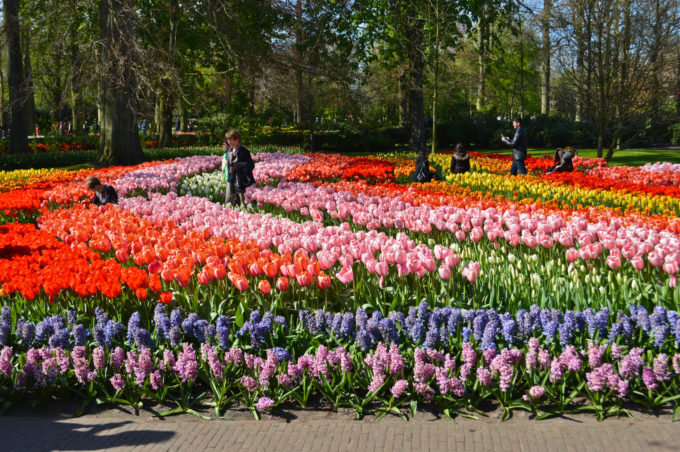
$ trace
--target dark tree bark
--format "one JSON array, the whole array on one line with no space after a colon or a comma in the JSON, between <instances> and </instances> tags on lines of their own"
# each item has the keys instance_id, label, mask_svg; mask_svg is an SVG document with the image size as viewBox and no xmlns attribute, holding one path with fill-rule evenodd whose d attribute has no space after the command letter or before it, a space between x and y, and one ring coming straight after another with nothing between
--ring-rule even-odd
<instances>
[{"instance_id":1,"label":"dark tree bark","mask_svg":"<svg viewBox=\"0 0 680 452\"><path fill-rule=\"evenodd\" d=\"M28 145L25 104L24 69L22 63L18 9L18 0L5 0L4 5L6 43L8 51L8 74L10 119L9 152L14 154L28 152Z\"/></svg>"},{"instance_id":2,"label":"dark tree bark","mask_svg":"<svg viewBox=\"0 0 680 452\"><path fill-rule=\"evenodd\" d=\"M101 121L101 131L98 158L100 163L129 165L141 162L144 158L137 129L136 111L137 107L133 49L131 47L134 41L130 4L128 0L102 0L99 5L101 45L99 66L101 71L99 94L99 110Z\"/></svg>"},{"instance_id":3,"label":"dark tree bark","mask_svg":"<svg viewBox=\"0 0 680 452\"><path fill-rule=\"evenodd\" d=\"M159 131L159 147L166 147L172 145L172 136L173 114L174 106L175 102L170 75L168 74L162 78L161 84L160 107L161 121ZM177 31L181 9L176 0L169 0L168 4L169 22L169 33L167 63L170 69L174 68L175 64L176 43Z\"/></svg>"},{"instance_id":4,"label":"dark tree bark","mask_svg":"<svg viewBox=\"0 0 680 452\"><path fill-rule=\"evenodd\" d=\"M407 51L409 59L410 87L409 94L410 149L426 154L425 139L424 104L423 84L424 72L424 61L422 49L424 30L424 20L417 18L414 14L410 14L406 28L407 36Z\"/></svg>"},{"instance_id":5,"label":"dark tree bark","mask_svg":"<svg viewBox=\"0 0 680 452\"><path fill-rule=\"evenodd\" d=\"M23 43L24 61L23 59L24 69L25 95L26 101L25 109L26 113L26 131L28 135L34 135L35 131L35 103L34 88L30 55L30 32L27 32L24 36Z\"/></svg>"},{"instance_id":6,"label":"dark tree bark","mask_svg":"<svg viewBox=\"0 0 680 452\"><path fill-rule=\"evenodd\" d=\"M544 6L541 19L542 45L541 59L542 63L543 75L541 95L541 113L545 115L549 114L550 108L551 68L551 51L550 28L550 23L552 7L552 0L544 0Z\"/></svg>"}]
</instances>

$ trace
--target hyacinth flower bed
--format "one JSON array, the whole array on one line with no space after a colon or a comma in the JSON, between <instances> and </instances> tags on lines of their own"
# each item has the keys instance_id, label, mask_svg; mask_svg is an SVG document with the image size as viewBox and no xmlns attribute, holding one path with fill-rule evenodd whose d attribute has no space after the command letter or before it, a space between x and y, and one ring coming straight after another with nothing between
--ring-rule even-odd
<instances>
[{"instance_id":1,"label":"hyacinth flower bed","mask_svg":"<svg viewBox=\"0 0 680 452\"><path fill-rule=\"evenodd\" d=\"M6 409L26 401L43 404L56 397L136 407L165 406L158 414L189 413L206 416L198 407L214 406L217 417L231 406L247 407L255 416L284 407L304 407L319 399L330 408L349 407L360 417L368 413L409 417L420 409L437 409L449 416L481 416L497 405L506 419L515 409L527 410L539 419L572 412L592 412L599 418L630 413L631 408L678 410L680 362L677 273L680 257L677 164L651 165L625 172L597 160L577 159L574 174L543 175L548 159L528 159L529 177L510 178L499 175L511 165L507 156L472 154L472 173L426 184L408 183L414 155L402 154L370 157L272 152L254 153L256 185L247 190L248 208L224 208L224 180L220 168L221 150L214 154L80 172L16 172L0 174L0 261L0 397ZM93 207L83 181L91 174L116 188L121 198L118 206ZM440 174L449 166L450 154L434 154L430 160Z\"/></svg>"},{"instance_id":2,"label":"hyacinth flower bed","mask_svg":"<svg viewBox=\"0 0 680 452\"><path fill-rule=\"evenodd\" d=\"M7 403L17 403L24 397L50 398L53 393L73 394L88 402L106 402L142 407L145 400L178 405L164 414L186 412L200 415L192 408L206 398L214 405L217 417L231 403L239 402L250 409L255 417L290 399L305 408L313 391L334 407L350 406L359 418L367 412L405 414L400 407L416 412L418 403L438 404L448 416L482 414L485 401L499 402L506 418L515 409L528 410L540 418L589 410L602 419L605 415L627 413L625 405L631 401L650 409L673 402L676 418L680 410L679 396L673 391L680 379L680 316L659 306L651 314L641 307L613 315L607 310L578 312L540 309L536 306L515 316L490 310L464 311L452 307L429 309L426 302L406 313L390 312L388 316L363 310L341 313L299 311L297 318L254 311L245 318L218 317L214 323L157 304L151 322L143 324L140 313L132 313L125 326L98 309L89 325L84 325L74 311L46 318L36 324L19 319L13 329L9 307L4 307L0 319L0 374Z\"/></svg>"}]
</instances>

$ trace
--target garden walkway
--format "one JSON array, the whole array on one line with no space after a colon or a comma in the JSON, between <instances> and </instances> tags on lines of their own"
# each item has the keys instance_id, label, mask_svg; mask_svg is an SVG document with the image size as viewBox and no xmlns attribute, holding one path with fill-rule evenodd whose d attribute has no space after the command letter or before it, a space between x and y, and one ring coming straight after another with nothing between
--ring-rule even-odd
<instances>
[{"instance_id":1,"label":"garden walkway","mask_svg":"<svg viewBox=\"0 0 680 452\"><path fill-rule=\"evenodd\" d=\"M14 451L91 450L118 450L185 451L199 452L207 450L262 451L389 451L401 450L428 451L458 450L469 451L612 451L677 451L680 443L680 422L672 423L669 415L657 417L635 412L635 419L614 418L599 422L594 417L585 415L541 421L530 420L525 414L517 414L509 421L501 422L495 414L479 420L457 419L456 423L427 414L420 415L408 422L395 418L386 418L376 422L369 418L354 422L349 413L343 414L310 411L290 412L286 418L274 417L257 422L242 415L230 421L219 420L203 421L190 415L151 420L147 415L134 416L112 409L78 418L48 413L32 414L10 414L0 417L0 450Z\"/></svg>"}]
</instances>

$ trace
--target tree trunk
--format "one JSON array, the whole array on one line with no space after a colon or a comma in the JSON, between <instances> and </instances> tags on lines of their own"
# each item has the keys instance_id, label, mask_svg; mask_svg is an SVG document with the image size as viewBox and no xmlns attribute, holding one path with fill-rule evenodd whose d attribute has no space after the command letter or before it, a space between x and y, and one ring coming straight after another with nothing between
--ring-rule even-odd
<instances>
[{"instance_id":1,"label":"tree trunk","mask_svg":"<svg viewBox=\"0 0 680 452\"><path fill-rule=\"evenodd\" d=\"M7 112L5 102L5 80L4 71L0 70L0 110L1 114L0 119L0 127L5 128L8 123ZM0 52L0 68L5 66L2 58L3 52Z\"/></svg>"},{"instance_id":2,"label":"tree trunk","mask_svg":"<svg viewBox=\"0 0 680 452\"><path fill-rule=\"evenodd\" d=\"M545 115L549 115L550 105L550 88L551 66L550 62L551 54L550 27L552 0L544 0L544 6L541 19L542 43L542 59L543 75L541 95L541 113Z\"/></svg>"},{"instance_id":3,"label":"tree trunk","mask_svg":"<svg viewBox=\"0 0 680 452\"><path fill-rule=\"evenodd\" d=\"M34 86L32 76L32 71L30 55L30 30L25 33L23 41L24 61L23 60L24 68L24 78L26 102L26 131L28 135L35 135L35 105Z\"/></svg>"},{"instance_id":4,"label":"tree trunk","mask_svg":"<svg viewBox=\"0 0 680 452\"><path fill-rule=\"evenodd\" d=\"M10 116L9 153L14 154L29 151L28 144L26 121L24 81L20 37L18 9L18 0L5 0L4 7L6 42L8 53L9 102Z\"/></svg>"},{"instance_id":5,"label":"tree trunk","mask_svg":"<svg viewBox=\"0 0 680 452\"><path fill-rule=\"evenodd\" d=\"M484 11L479 19L477 41L479 54L478 59L479 68L478 75L476 106L477 111L481 110L484 106L485 100L484 100L486 68L486 38L487 40L486 31L486 22L484 16Z\"/></svg>"},{"instance_id":6,"label":"tree trunk","mask_svg":"<svg viewBox=\"0 0 680 452\"><path fill-rule=\"evenodd\" d=\"M407 25L407 49L409 60L410 85L409 98L410 144L411 149L416 151L422 154L427 152L425 144L424 103L423 87L424 69L424 60L422 51L422 47L424 30L424 20L418 18L413 14L409 14L409 19Z\"/></svg>"},{"instance_id":7,"label":"tree trunk","mask_svg":"<svg viewBox=\"0 0 680 452\"><path fill-rule=\"evenodd\" d=\"M130 46L134 38L129 0L101 0L99 7L101 40L102 44L99 65L103 72L100 78L100 98L101 130L98 159L102 163L129 165L139 163L144 159L137 127L135 90L136 86L133 64L133 54Z\"/></svg>"},{"instance_id":8,"label":"tree trunk","mask_svg":"<svg viewBox=\"0 0 680 452\"><path fill-rule=\"evenodd\" d=\"M400 126L406 123L409 117L408 109L409 101L408 97L409 87L409 76L407 68L403 65L399 65L398 70L399 105L399 124ZM397 46L397 53L401 59L405 55L405 51L401 42L402 41L398 41Z\"/></svg>"},{"instance_id":9,"label":"tree trunk","mask_svg":"<svg viewBox=\"0 0 680 452\"><path fill-rule=\"evenodd\" d=\"M187 124L188 120L187 116L188 114L186 105L182 102L180 104L180 131L185 132L187 131Z\"/></svg>"},{"instance_id":10,"label":"tree trunk","mask_svg":"<svg viewBox=\"0 0 680 452\"><path fill-rule=\"evenodd\" d=\"M170 75L162 76L161 83L160 106L161 124L159 130L159 148L172 146L172 139L174 100L173 90L171 84ZM169 0L168 4L169 22L169 35L168 46L167 63L171 68L175 68L176 39L180 10L177 0Z\"/></svg>"},{"instance_id":11,"label":"tree trunk","mask_svg":"<svg viewBox=\"0 0 680 452\"><path fill-rule=\"evenodd\" d=\"M173 114L173 106L169 103L171 100L163 88L163 92L159 95L160 99L158 109L160 114L159 117L159 148L168 147L172 145Z\"/></svg>"},{"instance_id":12,"label":"tree trunk","mask_svg":"<svg viewBox=\"0 0 680 452\"><path fill-rule=\"evenodd\" d=\"M76 41L75 42L76 36L72 36L71 59L71 92L72 114L72 129L76 135L80 130L80 122L79 118L81 106L81 66L80 53Z\"/></svg>"},{"instance_id":13,"label":"tree trunk","mask_svg":"<svg viewBox=\"0 0 680 452\"><path fill-rule=\"evenodd\" d=\"M436 150L437 140L436 132L437 120L438 80L439 82L439 59L440 43L439 36L440 28L439 5L438 3L435 8L435 42L434 65L433 101L432 108L432 126L431 151L433 154Z\"/></svg>"}]
</instances>

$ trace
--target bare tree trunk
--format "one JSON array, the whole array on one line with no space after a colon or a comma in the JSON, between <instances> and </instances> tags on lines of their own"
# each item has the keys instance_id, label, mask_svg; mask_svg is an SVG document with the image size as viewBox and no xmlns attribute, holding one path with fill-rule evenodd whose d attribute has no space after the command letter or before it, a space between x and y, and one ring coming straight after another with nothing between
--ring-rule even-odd
<instances>
[{"instance_id":1,"label":"bare tree trunk","mask_svg":"<svg viewBox=\"0 0 680 452\"><path fill-rule=\"evenodd\" d=\"M403 65L399 65L398 69L399 106L399 124L401 125L408 121L409 116L408 109L409 101L408 97L409 87L409 76L407 68ZM401 59L406 54L401 41L398 41L397 46L397 53Z\"/></svg>"},{"instance_id":2,"label":"bare tree trunk","mask_svg":"<svg viewBox=\"0 0 680 452\"><path fill-rule=\"evenodd\" d=\"M18 5L18 0L5 0L4 7L6 42L8 53L8 63L10 123L9 152L13 154L28 152L28 140L27 136L24 83L20 36Z\"/></svg>"},{"instance_id":3,"label":"bare tree trunk","mask_svg":"<svg viewBox=\"0 0 680 452\"><path fill-rule=\"evenodd\" d=\"M180 102L180 131L185 132L187 131L187 124L188 120L187 116L188 114L186 105L184 102Z\"/></svg>"},{"instance_id":4,"label":"bare tree trunk","mask_svg":"<svg viewBox=\"0 0 680 452\"><path fill-rule=\"evenodd\" d=\"M483 11L479 19L477 40L479 53L478 58L479 69L478 74L476 105L476 110L478 111L482 109L485 102L484 97L486 73L486 42L488 37L486 31L486 20L484 16L484 12Z\"/></svg>"},{"instance_id":5,"label":"bare tree trunk","mask_svg":"<svg viewBox=\"0 0 680 452\"><path fill-rule=\"evenodd\" d=\"M79 126L80 122L79 118L81 106L81 62L80 53L76 41L76 35L71 36L72 41L71 54L71 93L72 115L72 129L76 134L80 130Z\"/></svg>"},{"instance_id":6,"label":"bare tree trunk","mask_svg":"<svg viewBox=\"0 0 680 452\"><path fill-rule=\"evenodd\" d=\"M100 99L101 131L98 158L99 162L129 165L141 162L144 157L137 128L136 108L137 104L135 93L136 81L133 67L133 52L131 48L134 38L129 0L101 0L99 6L101 42L102 42L99 65L103 72L100 78Z\"/></svg>"},{"instance_id":7,"label":"bare tree trunk","mask_svg":"<svg viewBox=\"0 0 680 452\"><path fill-rule=\"evenodd\" d=\"M427 152L425 144L424 103L423 87L424 69L424 62L422 50L422 46L424 30L424 21L414 16L415 14L409 14L409 18L406 29L407 33L407 50L409 58L409 71L411 81L409 95L409 118L411 134L410 135L410 145L411 149L423 154Z\"/></svg>"},{"instance_id":8,"label":"bare tree trunk","mask_svg":"<svg viewBox=\"0 0 680 452\"><path fill-rule=\"evenodd\" d=\"M161 122L159 130L159 147L166 147L172 145L172 130L174 102L173 90L171 84L170 75L163 77L161 81L160 96L160 107ZM173 68L175 67L176 39L179 18L181 10L179 7L177 0L169 0L168 4L169 22L169 33L167 63Z\"/></svg>"},{"instance_id":9,"label":"bare tree trunk","mask_svg":"<svg viewBox=\"0 0 680 452\"><path fill-rule=\"evenodd\" d=\"M4 71L0 69L0 110L1 114L0 119L0 126L4 128L6 127L8 123L7 112L5 102L5 80ZM3 52L0 52L0 68L4 67L3 57Z\"/></svg>"},{"instance_id":10,"label":"bare tree trunk","mask_svg":"<svg viewBox=\"0 0 680 452\"><path fill-rule=\"evenodd\" d=\"M551 51L550 28L550 24L552 5L552 0L544 0L544 5L541 20L542 42L542 61L543 75L541 95L541 113L548 116L550 109L550 94L551 72Z\"/></svg>"},{"instance_id":11,"label":"bare tree trunk","mask_svg":"<svg viewBox=\"0 0 680 452\"><path fill-rule=\"evenodd\" d=\"M432 131L431 152L434 153L436 149L437 141L436 129L437 125L437 108L438 92L439 70L439 60L440 44L439 37L440 27L439 4L437 3L435 7L435 42L434 65L434 74L432 114Z\"/></svg>"},{"instance_id":12,"label":"bare tree trunk","mask_svg":"<svg viewBox=\"0 0 680 452\"><path fill-rule=\"evenodd\" d=\"M24 63L24 78L26 102L26 131L28 135L35 135L35 103L34 88L30 55L30 30L25 33L23 39Z\"/></svg>"}]
</instances>

